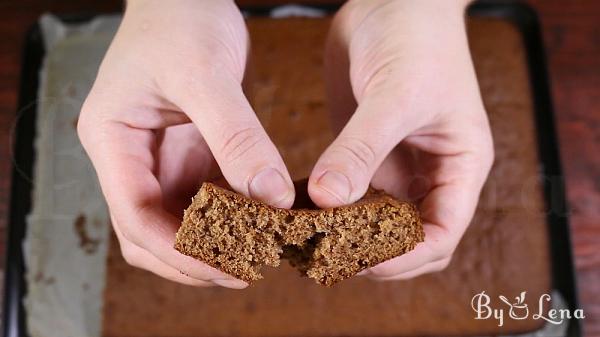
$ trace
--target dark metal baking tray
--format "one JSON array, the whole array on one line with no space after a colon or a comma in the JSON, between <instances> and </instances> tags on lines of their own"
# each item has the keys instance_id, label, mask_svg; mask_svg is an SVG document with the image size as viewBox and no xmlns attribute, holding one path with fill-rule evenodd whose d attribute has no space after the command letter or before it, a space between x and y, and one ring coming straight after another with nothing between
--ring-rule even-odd
<instances>
[{"instance_id":1,"label":"dark metal baking tray","mask_svg":"<svg viewBox=\"0 0 600 337\"><path fill-rule=\"evenodd\" d=\"M500 18L512 22L522 34L527 54L531 86L533 90L534 104L538 134L538 145L545 177L554 178L543 180L547 205L552 205L548 218L551 247L553 289L558 290L567 303L568 308L572 311L578 308L578 303L564 187L555 129L554 115L551 102L544 50L537 15L531 8L519 2L505 1L479 1L469 7L469 16ZM23 304L23 300L26 293L25 270L22 245L26 230L26 216L30 212L31 204L32 183L28 177L32 176L35 155L34 148L35 128L39 75L45 53L40 27L36 24L31 28L26 37L23 52L20 90L13 156L13 168L9 226L7 239L6 266L3 313L3 337L28 337L25 321L26 314ZM582 328L579 320L570 320L566 337L578 337L582 335ZM255 15L264 15L269 13L272 7L252 7L243 10ZM86 22L92 16L64 17L64 22ZM321 6L326 10L335 10L336 6Z\"/></svg>"}]
</instances>

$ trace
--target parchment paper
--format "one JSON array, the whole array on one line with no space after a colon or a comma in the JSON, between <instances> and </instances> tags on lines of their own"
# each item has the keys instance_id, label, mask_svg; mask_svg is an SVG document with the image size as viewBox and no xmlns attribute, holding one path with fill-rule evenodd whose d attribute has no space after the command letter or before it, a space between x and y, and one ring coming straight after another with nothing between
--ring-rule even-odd
<instances>
[{"instance_id":1,"label":"parchment paper","mask_svg":"<svg viewBox=\"0 0 600 337\"><path fill-rule=\"evenodd\" d=\"M28 291L25 301L28 330L33 337L92 337L100 335L101 302L104 283L109 219L93 168L82 148L76 134L76 124L79 111L95 77L95 73L118 24L119 17L100 17L84 25L66 26L50 15L44 15L40 21L47 52L42 72L38 97L37 137L35 141L36 157L34 173L33 209L27 220L27 232L24 244Z\"/></svg>"}]
</instances>

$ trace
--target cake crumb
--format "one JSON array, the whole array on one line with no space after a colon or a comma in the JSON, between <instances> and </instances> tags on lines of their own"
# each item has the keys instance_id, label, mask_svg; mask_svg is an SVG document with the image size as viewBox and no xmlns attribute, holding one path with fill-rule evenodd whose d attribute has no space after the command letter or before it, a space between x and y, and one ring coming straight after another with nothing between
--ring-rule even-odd
<instances>
[{"instance_id":1,"label":"cake crumb","mask_svg":"<svg viewBox=\"0 0 600 337\"><path fill-rule=\"evenodd\" d=\"M204 183L184 214L184 220L176 236L175 249L184 254L195 258L226 273L250 283L263 277L260 271L263 266L277 267L283 257L304 275L313 278L318 284L330 286L363 270L412 250L424 239L423 226L416 206L408 202L401 202L381 191L370 189L362 199L351 205L327 209L316 209L306 194L306 183L304 180L297 189L297 202L291 210L275 208L210 183Z\"/></svg>"}]
</instances>

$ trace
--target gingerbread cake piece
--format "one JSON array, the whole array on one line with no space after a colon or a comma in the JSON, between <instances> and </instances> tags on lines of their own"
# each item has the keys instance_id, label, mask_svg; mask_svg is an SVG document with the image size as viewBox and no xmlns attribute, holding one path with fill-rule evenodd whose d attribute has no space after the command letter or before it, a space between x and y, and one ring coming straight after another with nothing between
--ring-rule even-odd
<instances>
[{"instance_id":1,"label":"gingerbread cake piece","mask_svg":"<svg viewBox=\"0 0 600 337\"><path fill-rule=\"evenodd\" d=\"M185 211L183 223L177 234L175 248L183 254L191 256L242 280L250 282L263 278L259 270L264 266L278 266L282 257L286 259L303 274L315 279L319 284L330 286L365 269L414 249L416 245L424 239L423 227L416 207L410 203L399 201L382 192L371 189L360 201L351 205L328 209L304 208L312 206L304 189L298 188L298 201L291 210L275 208L210 183L204 183L189 208Z\"/></svg>"}]
</instances>

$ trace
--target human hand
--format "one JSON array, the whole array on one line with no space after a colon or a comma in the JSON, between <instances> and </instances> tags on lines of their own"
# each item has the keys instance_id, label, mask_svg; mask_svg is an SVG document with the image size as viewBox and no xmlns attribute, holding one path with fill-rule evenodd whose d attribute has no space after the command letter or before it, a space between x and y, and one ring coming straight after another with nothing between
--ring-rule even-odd
<instances>
[{"instance_id":1,"label":"human hand","mask_svg":"<svg viewBox=\"0 0 600 337\"><path fill-rule=\"evenodd\" d=\"M182 212L202 181L213 178L220 173L215 161L229 184L236 191L279 207L290 207L294 198L293 184L279 154L260 124L244 95L241 88L248 48L248 36L243 18L232 0L203 1L191 0L130 0L127 5L123 21L103 61L93 87L83 106L78 125L79 137L97 172L102 190L108 204L113 225L121 246L122 254L128 263L180 283L202 286L215 284L233 288L244 288L247 284L176 251L173 247Z\"/></svg>"},{"instance_id":2,"label":"human hand","mask_svg":"<svg viewBox=\"0 0 600 337\"><path fill-rule=\"evenodd\" d=\"M362 274L381 280L405 279L446 268L454 250L473 216L482 186L493 162L493 146L487 118L480 95L468 47L463 17L467 1L428 0L423 1L376 0L370 1L351 0L335 16L329 36L325 59L333 123L340 133L319 159L310 176L309 193L314 202L322 207L331 207L356 201L364 194L370 182L376 188L383 189L395 196L417 202L424 222L425 241L410 252L369 269Z\"/></svg>"}]
</instances>

